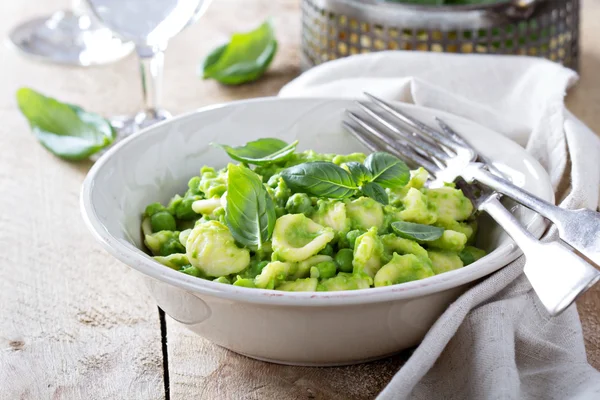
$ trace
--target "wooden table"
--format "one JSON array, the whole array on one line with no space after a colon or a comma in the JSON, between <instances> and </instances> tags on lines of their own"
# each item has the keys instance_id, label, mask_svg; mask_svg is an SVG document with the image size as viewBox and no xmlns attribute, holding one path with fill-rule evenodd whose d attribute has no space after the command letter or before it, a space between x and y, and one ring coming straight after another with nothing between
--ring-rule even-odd
<instances>
[{"instance_id":1,"label":"wooden table","mask_svg":"<svg viewBox=\"0 0 600 400\"><path fill-rule=\"evenodd\" d=\"M91 163L67 163L55 158L36 142L15 104L14 92L23 85L106 115L133 113L139 109L141 100L136 58L132 56L113 65L84 69L62 67L31 62L4 46L0 50L1 69L0 80L0 258L0 399L224 399L235 398L286 399L373 399L409 355L404 354L378 362L350 367L321 369L278 366L251 360L215 346L190 332L167 317L161 320L156 306L142 286L136 272L114 260L96 244L84 226L78 206L79 187ZM281 86L299 73L299 0L216 0L202 19L173 40L167 52L164 106L176 114L212 103L276 94ZM267 76L259 82L231 89L196 77L197 62L232 32L249 28L273 15L281 50ZM594 130L600 133L600 53L600 1L584 0L582 38L581 82L568 96L568 107ZM600 286L596 286L578 301L589 360L598 369L600 365ZM67 6L68 1L3 1L0 7L0 33L3 38L17 22Z\"/></svg>"}]
</instances>

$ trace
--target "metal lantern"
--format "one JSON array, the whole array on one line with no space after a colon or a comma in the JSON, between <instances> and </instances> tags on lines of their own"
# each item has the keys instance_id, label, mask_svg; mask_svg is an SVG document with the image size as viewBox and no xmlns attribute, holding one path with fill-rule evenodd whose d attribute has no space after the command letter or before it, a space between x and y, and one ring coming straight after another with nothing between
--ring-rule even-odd
<instances>
[{"instance_id":1,"label":"metal lantern","mask_svg":"<svg viewBox=\"0 0 600 400\"><path fill-rule=\"evenodd\" d=\"M305 69L323 62L355 54L386 50L410 50L439 52L526 55L543 57L577 70L578 66L579 18L580 0L528 0L502 1L492 4L460 6L426 6L397 3L381 0L302 0L302 62Z\"/></svg>"}]
</instances>

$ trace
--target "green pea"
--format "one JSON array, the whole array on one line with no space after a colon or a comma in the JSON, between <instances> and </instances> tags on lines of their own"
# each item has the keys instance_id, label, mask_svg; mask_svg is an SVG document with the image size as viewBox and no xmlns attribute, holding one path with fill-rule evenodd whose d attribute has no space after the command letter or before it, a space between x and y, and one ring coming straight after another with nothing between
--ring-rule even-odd
<instances>
[{"instance_id":1,"label":"green pea","mask_svg":"<svg viewBox=\"0 0 600 400\"><path fill-rule=\"evenodd\" d=\"M329 256L333 256L334 252L333 247L329 244L327 244L324 249L320 251L319 254L327 255Z\"/></svg>"},{"instance_id":2,"label":"green pea","mask_svg":"<svg viewBox=\"0 0 600 400\"><path fill-rule=\"evenodd\" d=\"M339 267L340 271L345 272L352 272L353 268L352 262L353 260L353 251L350 249L342 249L338 251L335 257L335 261Z\"/></svg>"},{"instance_id":3,"label":"green pea","mask_svg":"<svg viewBox=\"0 0 600 400\"><path fill-rule=\"evenodd\" d=\"M192 204L194 201L202 199L202 197L198 195L192 195L190 196L186 195L175 207L175 215L177 219L184 220L196 219L199 215L192 210Z\"/></svg>"},{"instance_id":4,"label":"green pea","mask_svg":"<svg viewBox=\"0 0 600 400\"><path fill-rule=\"evenodd\" d=\"M159 255L163 256L167 256L171 254L180 253L185 253L186 250L184 246L179 242L178 237L176 238L178 239L173 239L169 240L161 245ZM177 232L177 236L179 235L179 232Z\"/></svg>"},{"instance_id":5,"label":"green pea","mask_svg":"<svg viewBox=\"0 0 600 400\"><path fill-rule=\"evenodd\" d=\"M315 267L318 269L319 273L319 278L324 279L330 278L334 276L336 276L335 275L337 271L337 267L335 263L331 261L327 261L319 263Z\"/></svg>"},{"instance_id":6,"label":"green pea","mask_svg":"<svg viewBox=\"0 0 600 400\"><path fill-rule=\"evenodd\" d=\"M195 176L188 181L188 187L191 194L199 194L201 193L199 189L200 182L201 178L199 176Z\"/></svg>"},{"instance_id":7,"label":"green pea","mask_svg":"<svg viewBox=\"0 0 600 400\"><path fill-rule=\"evenodd\" d=\"M150 220L153 232L166 231L164 230L171 231L176 231L176 222L173 216L167 211L159 211L151 216Z\"/></svg>"},{"instance_id":8,"label":"green pea","mask_svg":"<svg viewBox=\"0 0 600 400\"><path fill-rule=\"evenodd\" d=\"M296 193L289 197L286 202L285 207L288 213L293 214L297 214L302 213L306 215L312 213L313 209L312 201L309 196L303 193Z\"/></svg>"},{"instance_id":9,"label":"green pea","mask_svg":"<svg viewBox=\"0 0 600 400\"><path fill-rule=\"evenodd\" d=\"M175 211L177 207L182 203L180 202L184 199L181 196L177 195L175 195L170 201L167 207L167 211L168 211L173 215L175 215Z\"/></svg>"},{"instance_id":10,"label":"green pea","mask_svg":"<svg viewBox=\"0 0 600 400\"><path fill-rule=\"evenodd\" d=\"M145 212L145 216L150 217L157 213L158 213L165 210L165 207L160 203L156 202L151 204L146 207Z\"/></svg>"},{"instance_id":11,"label":"green pea","mask_svg":"<svg viewBox=\"0 0 600 400\"><path fill-rule=\"evenodd\" d=\"M354 249L356 239L366 231L356 229L358 230L352 230L347 233L346 237L347 243L348 241L348 246L350 249Z\"/></svg>"},{"instance_id":12,"label":"green pea","mask_svg":"<svg viewBox=\"0 0 600 400\"><path fill-rule=\"evenodd\" d=\"M148 248L156 256L161 256L165 257L177 253L185 253L186 251L185 247L180 243L179 238L180 231L160 231L147 236L146 234L144 242Z\"/></svg>"}]
</instances>

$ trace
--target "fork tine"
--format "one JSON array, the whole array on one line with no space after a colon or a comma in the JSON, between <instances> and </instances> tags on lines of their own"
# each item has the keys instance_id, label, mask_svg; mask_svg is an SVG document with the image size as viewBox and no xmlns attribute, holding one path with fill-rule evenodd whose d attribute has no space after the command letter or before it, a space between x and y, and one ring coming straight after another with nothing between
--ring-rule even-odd
<instances>
[{"instance_id":1,"label":"fork tine","mask_svg":"<svg viewBox=\"0 0 600 400\"><path fill-rule=\"evenodd\" d=\"M490 171L491 172L501 177L508 178L505 174L493 165L493 161L484 155L478 153L476 149L464 138L454 130L439 117L434 117L440 126L444 134L466 147L471 151L478 156L481 161L484 162Z\"/></svg>"},{"instance_id":2,"label":"fork tine","mask_svg":"<svg viewBox=\"0 0 600 400\"><path fill-rule=\"evenodd\" d=\"M434 163L441 169L443 169L445 166L440 160L435 157L431 157Z\"/></svg>"},{"instance_id":3,"label":"fork tine","mask_svg":"<svg viewBox=\"0 0 600 400\"><path fill-rule=\"evenodd\" d=\"M358 116L358 115L351 111L346 111L346 115L356 123L368 131L373 135L376 136L379 141L384 143L388 146L394 147L395 143L395 139L388 135L383 133L367 123L367 122Z\"/></svg>"},{"instance_id":4,"label":"fork tine","mask_svg":"<svg viewBox=\"0 0 600 400\"><path fill-rule=\"evenodd\" d=\"M371 149L375 147L374 151L378 151L383 148L390 153L400 158L413 164L413 167L422 166L432 174L432 175L439 171L439 168L429 161L416 153L408 146L403 146L397 143L390 145L381 140L376 130L373 129L370 125L361 123L362 121L360 119L355 120L359 125L362 132L359 132L359 130L351 124L343 120L343 126L357 139ZM380 141L381 145L375 143ZM351 115L349 111L347 115ZM365 141L370 144L365 144Z\"/></svg>"},{"instance_id":5,"label":"fork tine","mask_svg":"<svg viewBox=\"0 0 600 400\"><path fill-rule=\"evenodd\" d=\"M346 130L350 132L354 137L366 147L373 152L375 152L379 150L379 146L374 142L369 139L368 137L364 137L356 131L354 127L346 121L342 121L342 124Z\"/></svg>"},{"instance_id":6,"label":"fork tine","mask_svg":"<svg viewBox=\"0 0 600 400\"><path fill-rule=\"evenodd\" d=\"M461 136L455 131L439 117L435 117L435 119L444 134L458 143L468 147L474 150L472 146Z\"/></svg>"},{"instance_id":7,"label":"fork tine","mask_svg":"<svg viewBox=\"0 0 600 400\"><path fill-rule=\"evenodd\" d=\"M426 162L430 169L435 167L437 169L434 164L429 161L430 156L417 146L409 142L403 137L396 138L385 132L383 130L377 129L363 118L360 117L356 114L348 110L346 114L355 122L371 135L376 137L380 141L385 144L388 149L392 149L398 151L411 152L405 155L414 160L419 165L425 166Z\"/></svg>"},{"instance_id":8,"label":"fork tine","mask_svg":"<svg viewBox=\"0 0 600 400\"><path fill-rule=\"evenodd\" d=\"M362 128L369 135L376 138L379 141L387 148L389 152L401 158L404 156L409 158L419 165L425 166L427 164L431 168L438 168L428 160L428 156L422 157L424 156L418 154L414 151L415 147L401 138L399 138L404 143L400 143L394 138L380 130L377 129L368 123L353 112L347 111L346 114ZM396 155L400 152L401 156Z\"/></svg>"},{"instance_id":9,"label":"fork tine","mask_svg":"<svg viewBox=\"0 0 600 400\"><path fill-rule=\"evenodd\" d=\"M428 154L422 149L418 147L414 144L409 143L404 145L398 144L399 146L403 146L411 150L416 154L422 157L422 158L431 162L436 166L436 170L432 170L431 168L425 168L431 173L434 184L441 182L438 175L441 172L446 168L446 164L434 156Z\"/></svg>"},{"instance_id":10,"label":"fork tine","mask_svg":"<svg viewBox=\"0 0 600 400\"><path fill-rule=\"evenodd\" d=\"M382 149L388 150L390 148L385 143L377 144L372 137L368 133L360 132L358 128L354 127L353 125L346 121L342 121L343 127L354 137L373 152L382 151ZM418 167L418 165L405 155L401 155L403 159L408 159L409 168L410 167L414 169ZM395 155L400 151L396 152L393 150L389 152Z\"/></svg>"},{"instance_id":11,"label":"fork tine","mask_svg":"<svg viewBox=\"0 0 600 400\"><path fill-rule=\"evenodd\" d=\"M441 160L447 160L448 156L438 145L430 142L420 135L415 134L396 125L396 126L388 119L379 115L374 111L364 102L359 101L357 102L362 110L378 122L397 135L410 142L413 146L423 150Z\"/></svg>"},{"instance_id":12,"label":"fork tine","mask_svg":"<svg viewBox=\"0 0 600 400\"><path fill-rule=\"evenodd\" d=\"M395 108L389 103L370 94L365 92L364 94L376 104L401 121L415 129L422 132L430 137L434 140L443 144L453 150L459 150L456 142L449 139L438 131L412 117L402 111L400 111Z\"/></svg>"}]
</instances>

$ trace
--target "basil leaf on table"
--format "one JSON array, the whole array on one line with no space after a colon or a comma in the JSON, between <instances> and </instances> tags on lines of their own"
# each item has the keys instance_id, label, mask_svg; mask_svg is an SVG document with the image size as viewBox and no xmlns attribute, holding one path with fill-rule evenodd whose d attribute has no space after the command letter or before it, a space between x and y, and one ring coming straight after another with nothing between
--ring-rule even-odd
<instances>
[{"instance_id":1,"label":"basil leaf on table","mask_svg":"<svg viewBox=\"0 0 600 400\"><path fill-rule=\"evenodd\" d=\"M226 200L226 208L225 221L233 236L239 243L253 249L261 249L263 243L269 240L273 232L276 218L275 207L260 178L257 174L244 166L229 164L228 169L228 178Z\"/></svg>"},{"instance_id":2,"label":"basil leaf on table","mask_svg":"<svg viewBox=\"0 0 600 400\"><path fill-rule=\"evenodd\" d=\"M389 153L383 152L374 152L368 156L364 163L371 173L373 177L372 182L378 183L382 186L387 188L402 187L406 185L410 178L410 171L408 167L403 161Z\"/></svg>"},{"instance_id":3,"label":"basil leaf on table","mask_svg":"<svg viewBox=\"0 0 600 400\"><path fill-rule=\"evenodd\" d=\"M376 183L372 182L367 182L361 186L361 192L367 196L375 200L384 205L387 205L389 202L388 194L382 186Z\"/></svg>"},{"instance_id":4,"label":"basil leaf on table","mask_svg":"<svg viewBox=\"0 0 600 400\"><path fill-rule=\"evenodd\" d=\"M356 183L360 185L364 182L370 182L373 178L371 172L362 164L358 162L347 162L346 165Z\"/></svg>"},{"instance_id":5,"label":"basil leaf on table","mask_svg":"<svg viewBox=\"0 0 600 400\"><path fill-rule=\"evenodd\" d=\"M215 144L220 148L224 149L231 158L244 163L258 165L266 165L275 162L283 161L295 151L298 141L288 144L284 141L273 138L264 138L246 143L244 146L232 147L227 145Z\"/></svg>"},{"instance_id":6,"label":"basil leaf on table","mask_svg":"<svg viewBox=\"0 0 600 400\"><path fill-rule=\"evenodd\" d=\"M345 198L350 196L355 193L358 188L350 173L338 166L330 162L322 161L313 161L293 166L282 171L281 176L287 185L292 191L301 192L318 197Z\"/></svg>"},{"instance_id":7,"label":"basil leaf on table","mask_svg":"<svg viewBox=\"0 0 600 400\"><path fill-rule=\"evenodd\" d=\"M402 221L398 221L391 224L393 231L399 236L408 239L423 241L432 241L438 239L443 235L444 229L439 227L408 222Z\"/></svg>"},{"instance_id":8,"label":"basil leaf on table","mask_svg":"<svg viewBox=\"0 0 600 400\"><path fill-rule=\"evenodd\" d=\"M116 133L108 121L97 114L88 112L77 106L61 102L53 98L47 97L29 88L21 88L16 92L16 97L19 108L30 124L32 132L43 146L57 156L69 160L82 160L110 145L115 139Z\"/></svg>"},{"instance_id":9,"label":"basil leaf on table","mask_svg":"<svg viewBox=\"0 0 600 400\"><path fill-rule=\"evenodd\" d=\"M218 47L207 56L200 67L200 72L204 80L211 78L223 84L236 85L253 81L261 77L270 65L277 51L278 45L271 22L268 20L252 31L243 33L235 33L229 43Z\"/></svg>"}]
</instances>

